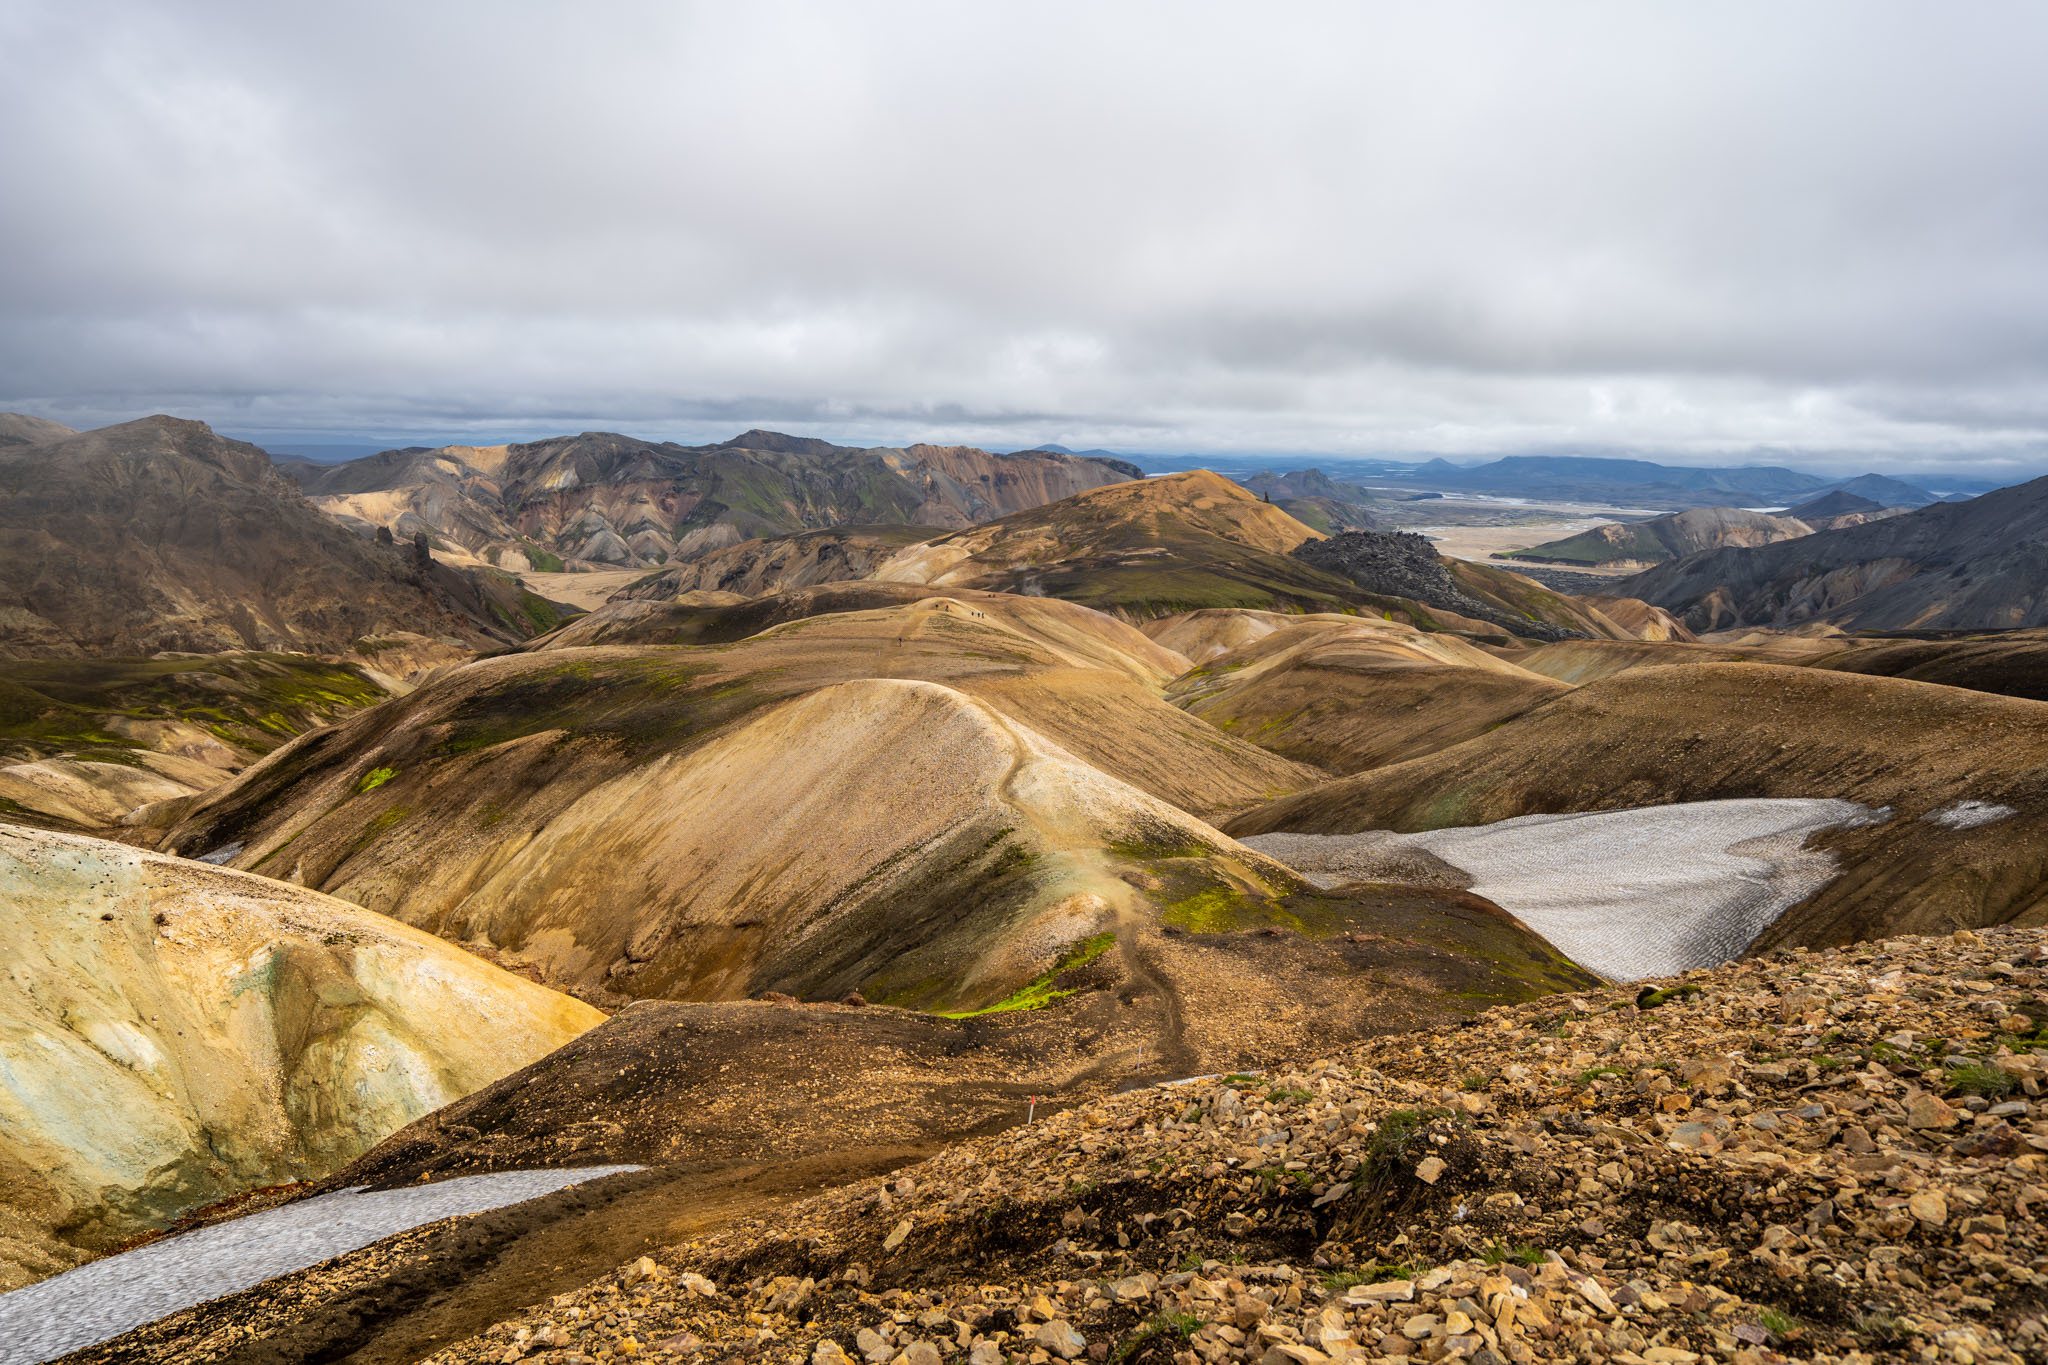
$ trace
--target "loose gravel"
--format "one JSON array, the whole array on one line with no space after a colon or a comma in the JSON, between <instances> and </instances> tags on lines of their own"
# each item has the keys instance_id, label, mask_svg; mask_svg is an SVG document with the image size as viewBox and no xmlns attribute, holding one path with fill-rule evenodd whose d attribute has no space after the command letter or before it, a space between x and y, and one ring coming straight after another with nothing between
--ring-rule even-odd
<instances>
[{"instance_id":1,"label":"loose gravel","mask_svg":"<svg viewBox=\"0 0 2048 1365\"><path fill-rule=\"evenodd\" d=\"M1887 817L1851 801L1801 798L1720 800L1578 814L1525 816L1488 825L1403 834L1375 831L1354 835L1264 835L1243 841L1321 881L1342 880L1403 850L1423 850L1473 878L1471 890L1510 911L1573 960L1612 979L1627 981L1717 965L1735 958L1784 911L1823 887L1839 871L1831 854L1805 847L1810 834Z\"/></svg>"},{"instance_id":2,"label":"loose gravel","mask_svg":"<svg viewBox=\"0 0 2048 1365\"><path fill-rule=\"evenodd\" d=\"M425 1224L527 1201L575 1184L639 1168L615 1165L563 1170L533 1170L473 1176L385 1191L345 1190L281 1206L160 1240L132 1251L105 1258L0 1297L0 1365L34 1365L111 1338L185 1308L243 1290Z\"/></svg>"}]
</instances>

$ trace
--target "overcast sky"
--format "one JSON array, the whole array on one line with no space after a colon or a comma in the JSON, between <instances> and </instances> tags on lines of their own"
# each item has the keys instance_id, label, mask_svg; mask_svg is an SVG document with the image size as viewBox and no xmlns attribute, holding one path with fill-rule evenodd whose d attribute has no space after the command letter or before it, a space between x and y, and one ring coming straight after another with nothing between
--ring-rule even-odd
<instances>
[{"instance_id":1,"label":"overcast sky","mask_svg":"<svg viewBox=\"0 0 2048 1365\"><path fill-rule=\"evenodd\" d=\"M2048 10L2035 3L1400 4L863 3L112 3L0 0L0 403L84 426L165 409L244 433L485 436L603 427L695 440L761 425L850 439L1371 454L1620 451L1695 463L1758 459L1817 467L2007 474L2048 468Z\"/></svg>"}]
</instances>

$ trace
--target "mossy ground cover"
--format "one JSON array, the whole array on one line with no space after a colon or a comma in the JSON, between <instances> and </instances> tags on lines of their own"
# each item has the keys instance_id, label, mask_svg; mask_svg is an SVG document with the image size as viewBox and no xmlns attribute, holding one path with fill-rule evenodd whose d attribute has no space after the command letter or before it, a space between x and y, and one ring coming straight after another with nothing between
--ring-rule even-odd
<instances>
[{"instance_id":1,"label":"mossy ground cover","mask_svg":"<svg viewBox=\"0 0 2048 1365\"><path fill-rule=\"evenodd\" d=\"M386 692L355 667L284 654L242 653L162 659L23 660L0 663L0 756L33 758L92 750L97 758L145 747L138 740L117 733L110 723L119 719L173 721L199 726L230 746L252 754L266 753L284 739L385 699Z\"/></svg>"},{"instance_id":2,"label":"mossy ground cover","mask_svg":"<svg viewBox=\"0 0 2048 1365\"><path fill-rule=\"evenodd\" d=\"M1104 932L1089 937L1069 947L1051 968L1000 1001L980 1008L958 1011L939 1011L943 1018L972 1018L986 1015L1038 1009L1074 994L1078 988L1058 986L1059 979L1067 973L1095 961L1115 943L1115 934Z\"/></svg>"}]
</instances>

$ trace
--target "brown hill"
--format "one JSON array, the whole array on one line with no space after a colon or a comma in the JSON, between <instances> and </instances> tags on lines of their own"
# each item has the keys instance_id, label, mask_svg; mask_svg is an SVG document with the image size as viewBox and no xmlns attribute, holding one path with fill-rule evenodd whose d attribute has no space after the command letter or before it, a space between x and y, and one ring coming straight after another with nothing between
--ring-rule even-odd
<instances>
[{"instance_id":1,"label":"brown hill","mask_svg":"<svg viewBox=\"0 0 2048 1365\"><path fill-rule=\"evenodd\" d=\"M282 649L345 655L361 638L406 630L480 646L510 642L555 623L557 612L507 579L465 575L419 559L409 547L376 543L349 533L306 505L259 448L219 437L202 423L155 417L28 446L0 446L0 658Z\"/></svg>"},{"instance_id":2,"label":"brown hill","mask_svg":"<svg viewBox=\"0 0 2048 1365\"><path fill-rule=\"evenodd\" d=\"M1479 735L1567 690L1562 685L1501 660L1460 638L1370 618L1331 616L1292 617L1246 613L1264 633L1182 675L1168 690L1169 699L1226 732L1334 773L1352 773L1428 753ZM1195 633L1246 633L1244 624L1170 618L1156 634L1163 641Z\"/></svg>"},{"instance_id":3,"label":"brown hill","mask_svg":"<svg viewBox=\"0 0 2048 1365\"><path fill-rule=\"evenodd\" d=\"M1814 663L1816 667L1844 672L1911 679L2048 702L2048 630L2037 629L1952 638L1877 640L1858 640Z\"/></svg>"},{"instance_id":4,"label":"brown hill","mask_svg":"<svg viewBox=\"0 0 2048 1365\"><path fill-rule=\"evenodd\" d=\"M559 649L486 660L435 678L410 695L286 747L195 807L168 845L197 854L224 848L236 865L306 882L464 942L487 943L562 985L603 997L731 998L770 988L823 997L850 991L934 1007L983 1005L1027 984L1063 946L1175 905L1259 905L1295 894L1291 875L1182 813L1233 811L1309 780L1308 770L1221 734L1158 698L1159 649L1122 625L1064 603L936 600L790 621L732 646ZM1127 647L1121 668L1088 661L1119 649Z\"/></svg>"},{"instance_id":5,"label":"brown hill","mask_svg":"<svg viewBox=\"0 0 2048 1365\"><path fill-rule=\"evenodd\" d=\"M1226 824L1233 834L1427 829L1483 824L1527 814L1598 810L1735 797L1836 797L1890 810L1884 822L1820 834L1813 842L1840 858L1842 874L1778 921L1760 943L1838 943L1900 931L1935 931L2048 915L2048 708L2041 703L1922 684L1766 664L1714 663L1638 669L1586 685L1481 737L1415 760L1338 780L1280 800ZM1974 826L1959 816L1981 808L2006 812Z\"/></svg>"},{"instance_id":6,"label":"brown hill","mask_svg":"<svg viewBox=\"0 0 2048 1365\"><path fill-rule=\"evenodd\" d=\"M876 570L878 580L1055 596L1136 619L1207 607L1301 610L1336 610L1362 597L1351 585L1290 558L1289 551L1319 534L1216 473L1194 471L1103 488L908 548Z\"/></svg>"},{"instance_id":7,"label":"brown hill","mask_svg":"<svg viewBox=\"0 0 2048 1365\"><path fill-rule=\"evenodd\" d=\"M0 1113L0 1289L39 1278L207 1203L254 1188L319 1177L358 1156L390 1132L552 1051L601 1019L595 1011L358 907L256 877L145 853L121 844L0 825L0 880L7 906L0 930L11 987L0 1001L0 1033L10 1039Z\"/></svg>"},{"instance_id":8,"label":"brown hill","mask_svg":"<svg viewBox=\"0 0 2048 1365\"><path fill-rule=\"evenodd\" d=\"M961 527L1064 497L1081 490L1140 476L1123 462L1039 452L998 455L968 447L853 448L755 430L716 445L689 447L608 433L590 433L511 445L399 449L336 466L295 466L293 471L319 508L338 518L391 529L401 540L423 531L438 546L508 570L555 569L569 563L634 568L693 558L741 541L851 523Z\"/></svg>"}]
</instances>

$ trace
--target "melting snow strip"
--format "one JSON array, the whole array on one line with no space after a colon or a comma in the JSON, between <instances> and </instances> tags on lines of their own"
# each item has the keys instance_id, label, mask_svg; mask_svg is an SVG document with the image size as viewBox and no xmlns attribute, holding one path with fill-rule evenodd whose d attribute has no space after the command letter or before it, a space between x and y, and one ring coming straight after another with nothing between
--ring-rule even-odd
<instances>
[{"instance_id":1,"label":"melting snow strip","mask_svg":"<svg viewBox=\"0 0 2048 1365\"><path fill-rule=\"evenodd\" d=\"M2017 810L2012 806L1973 800L1962 800L1930 812L1923 819L1953 829L1969 829L1996 822L2017 814Z\"/></svg>"},{"instance_id":2,"label":"melting snow strip","mask_svg":"<svg viewBox=\"0 0 2048 1365\"><path fill-rule=\"evenodd\" d=\"M377 1192L358 1187L291 1203L168 1238L100 1260L0 1296L0 1365L33 1365L105 1341L189 1307L238 1292L432 1222L528 1201L579 1183L639 1169L628 1164L563 1170L533 1170L471 1176Z\"/></svg>"},{"instance_id":3,"label":"melting snow strip","mask_svg":"<svg viewBox=\"0 0 2048 1365\"><path fill-rule=\"evenodd\" d=\"M1507 909L1574 961L1612 979L1627 981L1720 964L1736 957L1786 910L1825 886L1839 871L1831 854L1805 847L1808 836L1823 830L1889 819L1855 802L1823 798L1756 798L1685 803L1602 812L1518 817L1488 825L1403 834L1376 831L1350 836L1275 835L1250 837L1243 842L1304 872L1341 869L1353 858L1406 847L1424 849L1475 879L1471 891Z\"/></svg>"}]
</instances>

